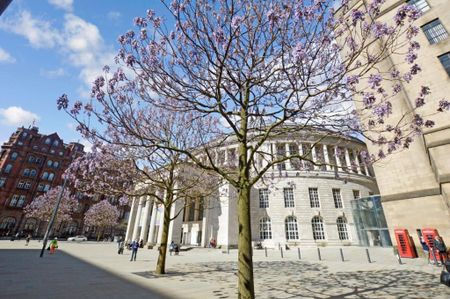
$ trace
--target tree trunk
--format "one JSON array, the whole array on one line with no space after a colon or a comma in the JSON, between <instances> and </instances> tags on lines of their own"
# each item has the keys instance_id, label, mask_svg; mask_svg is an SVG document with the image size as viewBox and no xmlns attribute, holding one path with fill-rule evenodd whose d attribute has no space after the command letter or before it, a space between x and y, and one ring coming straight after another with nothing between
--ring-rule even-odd
<instances>
[{"instance_id":1,"label":"tree trunk","mask_svg":"<svg viewBox=\"0 0 450 299\"><path fill-rule=\"evenodd\" d=\"M170 215L171 205L167 206L165 206L164 211L163 228L161 240L161 243L159 247L159 255L156 268L156 274L165 274L165 266L167 249L168 235L170 220Z\"/></svg>"},{"instance_id":2,"label":"tree trunk","mask_svg":"<svg viewBox=\"0 0 450 299\"><path fill-rule=\"evenodd\" d=\"M251 235L250 201L250 191L251 187L246 186L239 190L238 205L238 218L239 228L238 251L238 290L240 299L255 299L254 286L253 269Z\"/></svg>"},{"instance_id":3,"label":"tree trunk","mask_svg":"<svg viewBox=\"0 0 450 299\"><path fill-rule=\"evenodd\" d=\"M102 234L102 232L101 228L98 228L97 238L97 242L100 241L100 238Z\"/></svg>"}]
</instances>

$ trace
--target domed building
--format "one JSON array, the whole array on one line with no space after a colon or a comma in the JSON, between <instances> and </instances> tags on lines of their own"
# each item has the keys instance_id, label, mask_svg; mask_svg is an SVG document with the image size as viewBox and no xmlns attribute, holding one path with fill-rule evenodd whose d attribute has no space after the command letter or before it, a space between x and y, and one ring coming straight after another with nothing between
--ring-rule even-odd
<instances>
[{"instance_id":1,"label":"domed building","mask_svg":"<svg viewBox=\"0 0 450 299\"><path fill-rule=\"evenodd\" d=\"M305 156L309 161L293 159L273 166L253 188L251 194L251 208L252 238L255 243L259 242L266 247L314 245L359 245L358 233L354 223L351 200L379 193L371 169L364 162L360 154L366 150L366 145L358 139L319 131L308 131L271 139L263 145L263 151L256 157L255 168L264 167L267 157L280 157L298 153ZM226 182L210 197L197 200L194 204L186 205L181 201L175 201L173 215L180 212L179 216L171 222L169 230L169 241L186 245L207 246L213 238L218 246L234 248L238 243L237 196L234 188ZM162 208L154 205L151 198L133 200L128 230L127 240L138 239L151 244L159 244L161 239ZM237 145L230 141L227 145L218 147L216 151L216 163L230 166L237 165Z\"/></svg>"}]
</instances>

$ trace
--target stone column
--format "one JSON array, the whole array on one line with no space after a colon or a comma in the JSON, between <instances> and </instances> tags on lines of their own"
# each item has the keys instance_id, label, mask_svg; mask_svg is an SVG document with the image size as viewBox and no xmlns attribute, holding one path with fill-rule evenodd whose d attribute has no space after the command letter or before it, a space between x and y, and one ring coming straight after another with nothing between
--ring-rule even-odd
<instances>
[{"instance_id":1,"label":"stone column","mask_svg":"<svg viewBox=\"0 0 450 299\"><path fill-rule=\"evenodd\" d=\"M323 148L324 160L326 164L326 170L330 171L331 169L332 171L332 166L330 165L330 161L328 151L327 145L326 144L322 144Z\"/></svg>"},{"instance_id":2,"label":"stone column","mask_svg":"<svg viewBox=\"0 0 450 299\"><path fill-rule=\"evenodd\" d=\"M169 243L173 241L177 244L181 244L181 231L183 223L183 221L184 201L180 199L178 199L172 204L170 216L172 218L176 216L174 215L178 215L176 218L171 221L169 225L168 240Z\"/></svg>"},{"instance_id":3,"label":"stone column","mask_svg":"<svg viewBox=\"0 0 450 299\"><path fill-rule=\"evenodd\" d=\"M347 171L350 172L354 171L352 169L352 167L351 162L349 154L349 152L348 148L345 148L345 158L347 167Z\"/></svg>"},{"instance_id":4,"label":"stone column","mask_svg":"<svg viewBox=\"0 0 450 299\"><path fill-rule=\"evenodd\" d=\"M285 146L285 152L287 157L289 157L291 155L289 145L289 143L286 143ZM291 159L290 159L286 161L285 160L286 170L291 170L293 169L291 165Z\"/></svg>"},{"instance_id":5,"label":"stone column","mask_svg":"<svg viewBox=\"0 0 450 299\"><path fill-rule=\"evenodd\" d=\"M147 239L147 243L153 245L154 236L156 221L157 208L157 204L155 200L154 199L153 204L151 216L150 225L148 236Z\"/></svg>"},{"instance_id":6,"label":"stone column","mask_svg":"<svg viewBox=\"0 0 450 299\"><path fill-rule=\"evenodd\" d=\"M162 235L163 231L164 215L165 208L162 204L160 214L160 221L158 230L157 243L157 244L161 244Z\"/></svg>"},{"instance_id":7,"label":"stone column","mask_svg":"<svg viewBox=\"0 0 450 299\"><path fill-rule=\"evenodd\" d=\"M136 214L137 207L136 202L138 199L134 197L132 200L132 203L129 216L125 238L125 242L127 242L131 241L131 236L133 235L133 231L135 222Z\"/></svg>"},{"instance_id":8,"label":"stone column","mask_svg":"<svg viewBox=\"0 0 450 299\"><path fill-rule=\"evenodd\" d=\"M338 154L339 151L338 146L335 146L334 149L334 153L337 167L337 171L341 171L343 170L342 167L340 157Z\"/></svg>"},{"instance_id":9,"label":"stone column","mask_svg":"<svg viewBox=\"0 0 450 299\"><path fill-rule=\"evenodd\" d=\"M144 203L144 199L145 198L141 197L139 198L139 202L137 210L137 214L135 219L135 223L132 236L132 240L137 240L138 236L140 220L142 209ZM140 241L139 239L138 241Z\"/></svg>"},{"instance_id":10,"label":"stone column","mask_svg":"<svg viewBox=\"0 0 450 299\"><path fill-rule=\"evenodd\" d=\"M209 206L210 205L206 204L206 208L204 210L202 222L202 235L201 244L199 244L203 247L207 247L209 242L209 234L207 233L208 227L208 222L207 224L209 213ZM209 200L208 203L210 202Z\"/></svg>"},{"instance_id":11,"label":"stone column","mask_svg":"<svg viewBox=\"0 0 450 299\"><path fill-rule=\"evenodd\" d=\"M139 240L143 240L144 245L147 241L149 226L151 202L150 196L147 196L145 202L145 207L143 223L140 234Z\"/></svg>"},{"instance_id":12,"label":"stone column","mask_svg":"<svg viewBox=\"0 0 450 299\"><path fill-rule=\"evenodd\" d=\"M316 150L316 147L311 145L311 147L312 159L314 163L318 162ZM318 169L318 166L317 166L313 164L313 168L314 170Z\"/></svg>"},{"instance_id":13,"label":"stone column","mask_svg":"<svg viewBox=\"0 0 450 299\"><path fill-rule=\"evenodd\" d=\"M357 173L361 175L363 174L361 168L361 166L359 162L359 153L355 150L353 150L353 154L355 161L356 167L357 165Z\"/></svg>"}]
</instances>

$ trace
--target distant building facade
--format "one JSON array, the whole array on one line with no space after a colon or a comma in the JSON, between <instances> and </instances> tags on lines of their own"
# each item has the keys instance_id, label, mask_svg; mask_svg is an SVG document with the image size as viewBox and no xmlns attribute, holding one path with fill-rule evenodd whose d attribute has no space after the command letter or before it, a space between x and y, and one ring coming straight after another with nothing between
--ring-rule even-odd
<instances>
[{"instance_id":1,"label":"distant building facade","mask_svg":"<svg viewBox=\"0 0 450 299\"><path fill-rule=\"evenodd\" d=\"M391 155L375 164L374 168L389 229L393 240L393 230L397 228L407 228L414 238L416 244L420 244L416 233L423 228L436 228L447 243L450 241L450 113L436 113L440 100L445 99L450 100L450 2L446 0L386 0L379 17L381 22L392 22L396 11L400 5L410 4L422 11L422 15L415 24L419 27L419 33L416 39L421 44L417 61L423 71L408 84L402 84L402 91L392 98L393 110L392 120L399 119L404 111L414 111L415 101L422 86L428 86L431 90L431 94L427 96L427 104L417 110L420 114L429 115L427 119L433 120L436 125L432 128L425 128L424 131L408 149ZM386 72L395 65L402 73L407 72L410 65L406 64L400 55L388 57L378 68L381 72ZM365 10L366 1L354 0L349 3L351 9ZM377 154L378 150L376 145L369 144L368 148L370 153Z\"/></svg>"},{"instance_id":2,"label":"distant building facade","mask_svg":"<svg viewBox=\"0 0 450 299\"><path fill-rule=\"evenodd\" d=\"M43 194L54 187L62 185L62 174L72 161L72 157L82 155L84 151L84 145L73 142L66 145L56 132L49 135L40 134L37 127L27 128L21 127L11 135L8 141L2 145L0 156L0 234L4 235L19 232L38 234L42 229L36 219L26 219L22 209L35 198ZM75 232L80 228L74 223L68 224L68 232ZM85 211L80 207L79 216Z\"/></svg>"},{"instance_id":3,"label":"distant building facade","mask_svg":"<svg viewBox=\"0 0 450 299\"><path fill-rule=\"evenodd\" d=\"M81 143L72 142L67 144L55 133L47 135L39 133L37 127L28 128L20 127L12 134L7 142L2 145L0 155L0 236L11 235L18 233L40 236L45 232L46 223L33 218L27 218L22 209L35 198L43 194L52 188L63 184L62 175L74 158L84 154L84 147ZM73 220L69 223L63 223L56 230L61 236L80 234L95 235L95 227L83 227L84 214L92 204L94 200L75 193L79 205L72 215ZM121 220L126 216L127 207L121 207ZM116 200L109 200L114 204Z\"/></svg>"},{"instance_id":4,"label":"distant building facade","mask_svg":"<svg viewBox=\"0 0 450 299\"><path fill-rule=\"evenodd\" d=\"M320 131L296 136L281 136L267 142L263 147L264 151L284 155L295 152L302 154L310 151L312 161L324 163L328 165L316 166L310 163L294 159L274 166L267 174L265 180L255 185L251 192L251 209L252 241L268 247L315 245L360 245L353 217L352 200L378 193L376 182L371 170L361 159L360 153L366 149L365 144L357 139L341 136L323 137ZM194 205L186 205L181 201L176 201L171 212L172 217L179 214L171 223L169 229L169 243L173 241L179 244L202 246L208 246L211 239L215 240L218 246L227 247L236 247L238 242L237 195L235 189L227 183L221 186L214 195L204 199L198 199ZM134 199L131 206L130 219L127 229L127 240L142 240L150 244L160 244L162 233L163 208L153 201L151 197ZM237 165L237 145L232 143L218 148L216 157L225 165ZM254 164L263 166L264 162L259 160Z\"/></svg>"}]
</instances>

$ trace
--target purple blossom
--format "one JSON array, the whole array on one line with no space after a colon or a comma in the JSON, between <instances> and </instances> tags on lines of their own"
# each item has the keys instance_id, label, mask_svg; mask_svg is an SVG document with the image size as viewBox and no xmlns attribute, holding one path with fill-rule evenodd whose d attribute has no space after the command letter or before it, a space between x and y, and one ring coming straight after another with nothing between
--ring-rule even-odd
<instances>
[{"instance_id":1,"label":"purple blossom","mask_svg":"<svg viewBox=\"0 0 450 299\"><path fill-rule=\"evenodd\" d=\"M293 60L297 63L300 62L305 58L305 54L306 54L302 43L300 42L293 48L292 53Z\"/></svg>"},{"instance_id":2,"label":"purple blossom","mask_svg":"<svg viewBox=\"0 0 450 299\"><path fill-rule=\"evenodd\" d=\"M355 24L359 21L362 21L364 18L364 13L362 11L358 10L354 10L356 9L352 10L352 21L353 25L357 25Z\"/></svg>"},{"instance_id":3,"label":"purple blossom","mask_svg":"<svg viewBox=\"0 0 450 299\"><path fill-rule=\"evenodd\" d=\"M133 66L133 65L136 61L136 59L134 55L130 54L129 53L126 57L125 62L127 66Z\"/></svg>"},{"instance_id":4,"label":"purple blossom","mask_svg":"<svg viewBox=\"0 0 450 299\"><path fill-rule=\"evenodd\" d=\"M147 25L147 23L145 19L141 17L136 17L134 20L134 24L137 26L142 27L146 27Z\"/></svg>"},{"instance_id":5,"label":"purple blossom","mask_svg":"<svg viewBox=\"0 0 450 299\"><path fill-rule=\"evenodd\" d=\"M415 104L416 108L417 108L421 107L425 105L425 101L423 97L418 97L417 99L416 97Z\"/></svg>"},{"instance_id":6,"label":"purple blossom","mask_svg":"<svg viewBox=\"0 0 450 299\"><path fill-rule=\"evenodd\" d=\"M375 89L380 86L380 84L383 79L381 75L379 74L371 74L369 77L368 82L369 86L373 89Z\"/></svg>"},{"instance_id":7,"label":"purple blossom","mask_svg":"<svg viewBox=\"0 0 450 299\"><path fill-rule=\"evenodd\" d=\"M424 125L426 128L430 128L434 127L435 123L434 121L430 120L426 120Z\"/></svg>"},{"instance_id":8,"label":"purple blossom","mask_svg":"<svg viewBox=\"0 0 450 299\"><path fill-rule=\"evenodd\" d=\"M381 104L374 108L373 111L374 115L375 115L380 118L382 118L392 114L392 104L388 101L386 102Z\"/></svg>"},{"instance_id":9,"label":"purple blossom","mask_svg":"<svg viewBox=\"0 0 450 299\"><path fill-rule=\"evenodd\" d=\"M81 101L76 101L74 104L74 105L70 112L72 115L76 115L79 114L80 110L81 110L83 105Z\"/></svg>"},{"instance_id":10,"label":"purple blossom","mask_svg":"<svg viewBox=\"0 0 450 299\"><path fill-rule=\"evenodd\" d=\"M220 28L216 30L213 34L213 36L217 44L221 44L225 42L225 38L223 30Z\"/></svg>"},{"instance_id":11,"label":"purple blossom","mask_svg":"<svg viewBox=\"0 0 450 299\"><path fill-rule=\"evenodd\" d=\"M244 19L240 16L234 16L231 22L231 27L235 30L239 28L243 20Z\"/></svg>"},{"instance_id":12,"label":"purple blossom","mask_svg":"<svg viewBox=\"0 0 450 299\"><path fill-rule=\"evenodd\" d=\"M365 107L369 107L373 105L375 103L376 99L373 93L367 92L365 92L363 98L363 102L365 106Z\"/></svg>"},{"instance_id":13,"label":"purple blossom","mask_svg":"<svg viewBox=\"0 0 450 299\"><path fill-rule=\"evenodd\" d=\"M440 102L439 100L439 106L438 110L439 112L443 112L445 110L450 110L450 102L444 99L443 98Z\"/></svg>"},{"instance_id":14,"label":"purple blossom","mask_svg":"<svg viewBox=\"0 0 450 299\"><path fill-rule=\"evenodd\" d=\"M57 101L57 109L59 110L63 109L67 109L69 101L67 96L68 95L64 94L60 96Z\"/></svg>"},{"instance_id":15,"label":"purple blossom","mask_svg":"<svg viewBox=\"0 0 450 299\"><path fill-rule=\"evenodd\" d=\"M397 83L398 84L395 84L393 88L393 92L394 94L398 94L402 89L401 85Z\"/></svg>"}]
</instances>

